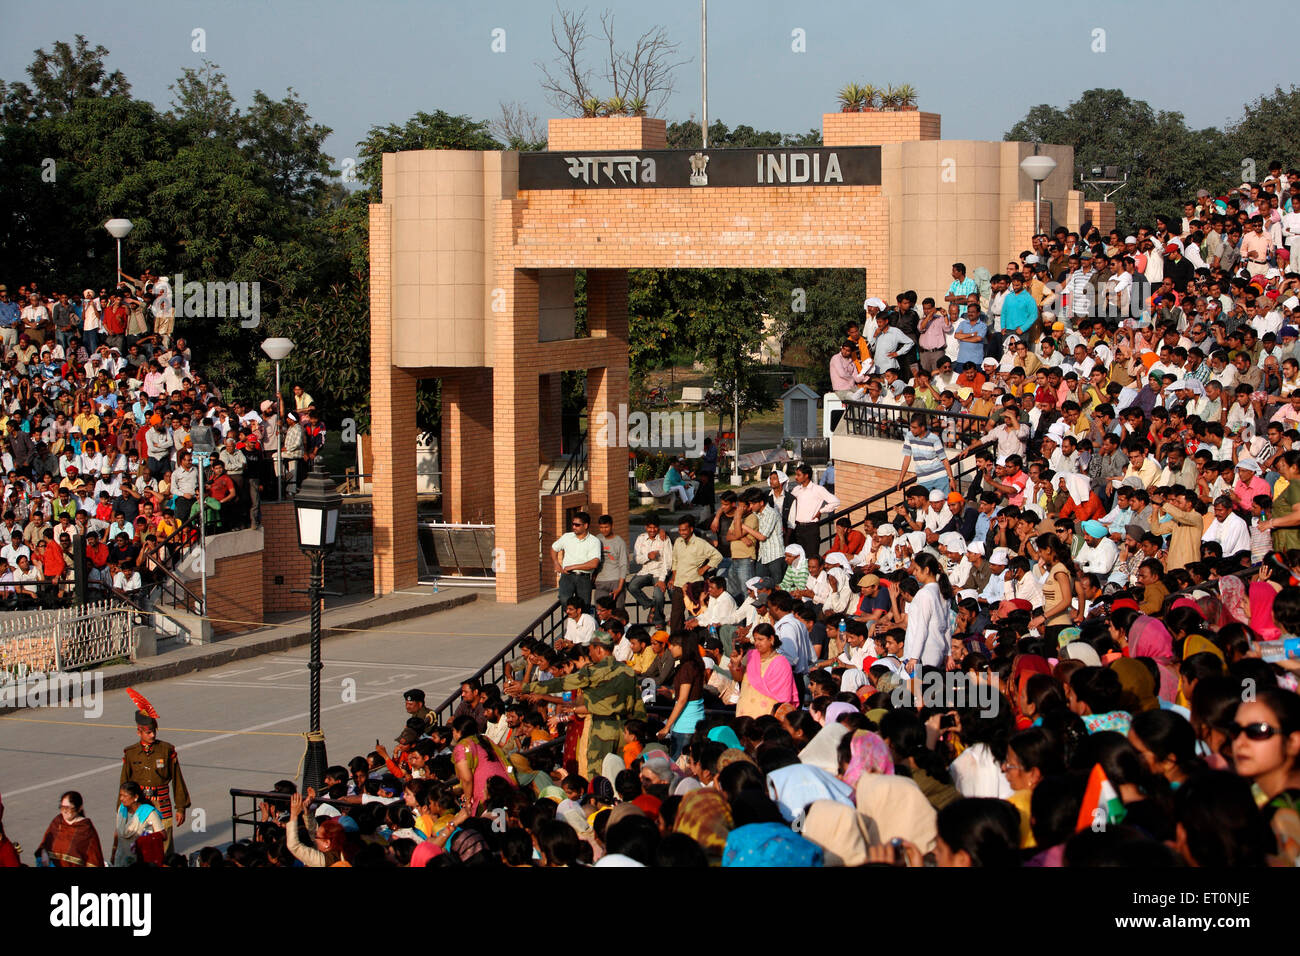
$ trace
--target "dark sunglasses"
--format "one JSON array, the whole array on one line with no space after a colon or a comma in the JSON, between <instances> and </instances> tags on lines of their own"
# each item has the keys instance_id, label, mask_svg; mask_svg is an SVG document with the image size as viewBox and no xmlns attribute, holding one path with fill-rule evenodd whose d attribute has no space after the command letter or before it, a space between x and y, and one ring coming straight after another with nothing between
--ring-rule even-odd
<instances>
[{"instance_id":1,"label":"dark sunglasses","mask_svg":"<svg viewBox=\"0 0 1300 956\"><path fill-rule=\"evenodd\" d=\"M1265 741L1280 733L1280 729L1265 722L1258 722L1244 725L1235 723L1227 725L1228 737L1234 740L1243 733L1252 741Z\"/></svg>"}]
</instances>

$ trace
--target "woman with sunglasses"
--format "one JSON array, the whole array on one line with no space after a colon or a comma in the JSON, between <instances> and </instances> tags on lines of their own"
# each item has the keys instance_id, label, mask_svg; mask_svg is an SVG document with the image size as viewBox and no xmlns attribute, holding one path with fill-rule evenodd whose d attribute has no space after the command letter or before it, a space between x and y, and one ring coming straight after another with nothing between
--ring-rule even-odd
<instances>
[{"instance_id":1,"label":"woman with sunglasses","mask_svg":"<svg viewBox=\"0 0 1300 956\"><path fill-rule=\"evenodd\" d=\"M92 822L85 817L81 795L75 791L67 791L60 796L59 813L50 824L36 850L38 864L59 867L104 867L105 861L100 840Z\"/></svg>"},{"instance_id":2,"label":"woman with sunglasses","mask_svg":"<svg viewBox=\"0 0 1300 956\"><path fill-rule=\"evenodd\" d=\"M1239 705L1229 731L1231 737L1234 768L1237 774L1251 780L1263 798L1263 811L1277 842L1277 854L1272 861L1275 865L1295 866L1300 857L1300 696L1278 688L1267 688L1258 691L1255 699Z\"/></svg>"}]
</instances>

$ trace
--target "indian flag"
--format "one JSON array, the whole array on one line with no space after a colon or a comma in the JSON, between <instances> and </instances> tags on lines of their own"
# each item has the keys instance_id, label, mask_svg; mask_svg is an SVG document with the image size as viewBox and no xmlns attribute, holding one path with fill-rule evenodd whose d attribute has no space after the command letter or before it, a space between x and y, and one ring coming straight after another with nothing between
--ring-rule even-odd
<instances>
[{"instance_id":1,"label":"indian flag","mask_svg":"<svg viewBox=\"0 0 1300 956\"><path fill-rule=\"evenodd\" d=\"M1116 789L1109 780L1100 764L1095 764L1090 773L1084 797L1076 824L1076 832L1089 828L1099 831L1103 830L1109 825L1122 823L1126 815L1126 810Z\"/></svg>"}]
</instances>

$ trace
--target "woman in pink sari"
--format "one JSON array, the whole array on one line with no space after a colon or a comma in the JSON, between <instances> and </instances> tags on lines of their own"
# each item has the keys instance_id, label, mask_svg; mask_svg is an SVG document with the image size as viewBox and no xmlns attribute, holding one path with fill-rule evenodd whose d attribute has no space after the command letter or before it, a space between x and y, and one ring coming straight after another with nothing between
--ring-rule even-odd
<instances>
[{"instance_id":1,"label":"woman in pink sari","mask_svg":"<svg viewBox=\"0 0 1300 956\"><path fill-rule=\"evenodd\" d=\"M1275 640L1282 635L1273 617L1273 603L1280 588L1290 580L1290 570L1280 563L1266 561L1261 571L1264 579L1251 582L1248 590L1242 579L1236 576L1225 576L1218 581L1223 603L1232 620L1247 626L1257 634L1260 640Z\"/></svg>"},{"instance_id":2,"label":"woman in pink sari","mask_svg":"<svg viewBox=\"0 0 1300 956\"><path fill-rule=\"evenodd\" d=\"M777 651L780 641L770 624L763 623L756 626L753 631L754 648L742 659L738 650L731 655L731 671L734 679L741 681L741 692L736 708L736 717L770 715L775 707L781 704L798 705L799 699L791 667L787 659Z\"/></svg>"},{"instance_id":3,"label":"woman in pink sari","mask_svg":"<svg viewBox=\"0 0 1300 956\"><path fill-rule=\"evenodd\" d=\"M1156 661L1160 674L1158 697L1172 704L1176 699L1179 683L1177 664L1174 659L1171 634L1159 620L1142 614L1133 623L1128 633L1128 656L1132 658L1148 657Z\"/></svg>"}]
</instances>

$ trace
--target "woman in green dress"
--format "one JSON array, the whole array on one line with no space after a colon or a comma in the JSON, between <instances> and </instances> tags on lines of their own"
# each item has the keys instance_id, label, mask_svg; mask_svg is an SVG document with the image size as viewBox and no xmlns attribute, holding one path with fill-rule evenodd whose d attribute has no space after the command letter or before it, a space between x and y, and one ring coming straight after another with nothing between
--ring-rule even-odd
<instances>
[{"instance_id":1,"label":"woman in green dress","mask_svg":"<svg viewBox=\"0 0 1300 956\"><path fill-rule=\"evenodd\" d=\"M1300 547L1300 450L1292 449L1276 460L1276 467L1287 483L1286 487L1274 497L1272 517L1260 524L1261 530L1271 531L1273 550L1284 552Z\"/></svg>"}]
</instances>

